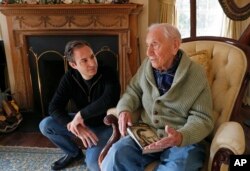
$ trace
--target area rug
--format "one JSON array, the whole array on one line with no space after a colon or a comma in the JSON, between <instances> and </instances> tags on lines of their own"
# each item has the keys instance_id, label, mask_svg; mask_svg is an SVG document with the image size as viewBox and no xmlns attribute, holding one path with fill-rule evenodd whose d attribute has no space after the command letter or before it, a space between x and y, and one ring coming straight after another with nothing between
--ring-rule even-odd
<instances>
[{"instance_id":1,"label":"area rug","mask_svg":"<svg viewBox=\"0 0 250 171\"><path fill-rule=\"evenodd\" d=\"M9 146L0 146L0 171L48 171L52 169L50 167L52 163L53 162L57 160L64 155L62 151L60 149L56 148L45 148L31 147ZM85 166L84 160L69 166L68 168L64 169L64 171L87 171L86 164Z\"/></svg>"}]
</instances>

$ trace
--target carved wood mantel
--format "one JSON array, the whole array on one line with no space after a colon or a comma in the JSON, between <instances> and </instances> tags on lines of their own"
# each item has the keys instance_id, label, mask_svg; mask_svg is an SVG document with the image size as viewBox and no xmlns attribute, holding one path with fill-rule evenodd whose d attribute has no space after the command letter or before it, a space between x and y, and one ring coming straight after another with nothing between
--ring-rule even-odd
<instances>
[{"instance_id":1,"label":"carved wood mantel","mask_svg":"<svg viewBox=\"0 0 250 171\"><path fill-rule=\"evenodd\" d=\"M139 61L137 45L138 39L138 25L137 27L138 16L142 10L142 5L133 3L129 3L127 4L92 4L86 5L74 4L68 5L64 4L44 5L36 5L16 4L0 5L0 10L2 14L0 15L2 31L6 54L9 76L11 92L15 94L15 97L20 107L29 109L32 108L32 101L33 97L32 90L32 85L29 67L29 63L27 58L28 54L27 40L27 36L34 35L82 35L86 34L103 35L117 35L119 42L119 50L118 54L119 58L119 73L122 91L124 91L126 85L131 77L136 71L139 65Z\"/></svg>"}]
</instances>

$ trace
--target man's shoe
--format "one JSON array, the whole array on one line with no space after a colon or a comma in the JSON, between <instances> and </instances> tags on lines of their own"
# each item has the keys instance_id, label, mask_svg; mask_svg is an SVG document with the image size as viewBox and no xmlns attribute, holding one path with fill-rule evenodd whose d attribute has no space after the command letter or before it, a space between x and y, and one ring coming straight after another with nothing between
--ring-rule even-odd
<instances>
[{"instance_id":1,"label":"man's shoe","mask_svg":"<svg viewBox=\"0 0 250 171\"><path fill-rule=\"evenodd\" d=\"M72 163L80 160L83 159L84 155L83 156L82 150L81 152L80 150L78 155L74 157L67 155L64 156L52 164L51 167L52 170L60 170L64 168Z\"/></svg>"}]
</instances>

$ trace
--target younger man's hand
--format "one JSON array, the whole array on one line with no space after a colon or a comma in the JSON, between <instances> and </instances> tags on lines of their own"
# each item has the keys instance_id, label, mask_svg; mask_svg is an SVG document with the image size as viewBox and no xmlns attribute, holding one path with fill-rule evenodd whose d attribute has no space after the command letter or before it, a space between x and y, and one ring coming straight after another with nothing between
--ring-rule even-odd
<instances>
[{"instance_id":1,"label":"younger man's hand","mask_svg":"<svg viewBox=\"0 0 250 171\"><path fill-rule=\"evenodd\" d=\"M78 125L80 125L84 127L85 127L85 125L82 117L79 111L75 116L72 121L67 124L67 129L75 135L77 136L79 135L78 128L77 130Z\"/></svg>"},{"instance_id":2,"label":"younger man's hand","mask_svg":"<svg viewBox=\"0 0 250 171\"><path fill-rule=\"evenodd\" d=\"M78 124L77 129L79 133L78 136L81 140L85 148L89 148L94 145L97 145L98 139L98 138L93 131L91 131L88 127L79 125Z\"/></svg>"}]
</instances>

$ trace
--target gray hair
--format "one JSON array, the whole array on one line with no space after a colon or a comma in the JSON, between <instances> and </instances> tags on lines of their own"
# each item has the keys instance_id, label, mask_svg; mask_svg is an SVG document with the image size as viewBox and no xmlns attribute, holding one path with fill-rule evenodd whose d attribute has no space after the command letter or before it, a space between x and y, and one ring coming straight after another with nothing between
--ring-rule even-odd
<instances>
[{"instance_id":1,"label":"gray hair","mask_svg":"<svg viewBox=\"0 0 250 171\"><path fill-rule=\"evenodd\" d=\"M181 44L182 38L181 40L181 35L178 29L174 26L170 24L166 23L155 23L148 27L148 31L151 31L155 29L163 29L164 35L167 39L177 39Z\"/></svg>"},{"instance_id":2,"label":"gray hair","mask_svg":"<svg viewBox=\"0 0 250 171\"><path fill-rule=\"evenodd\" d=\"M74 61L74 57L73 54L75 49L78 49L82 47L87 46L91 48L90 44L87 42L86 41L74 40L75 41L71 41L66 44L65 48L64 55L68 62L72 62Z\"/></svg>"}]
</instances>

